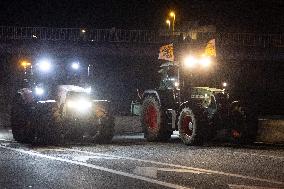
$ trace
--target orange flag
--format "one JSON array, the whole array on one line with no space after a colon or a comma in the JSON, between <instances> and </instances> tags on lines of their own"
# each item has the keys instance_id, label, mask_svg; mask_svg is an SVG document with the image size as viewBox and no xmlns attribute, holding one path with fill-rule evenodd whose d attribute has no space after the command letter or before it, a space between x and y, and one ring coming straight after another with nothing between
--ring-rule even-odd
<instances>
[{"instance_id":1,"label":"orange flag","mask_svg":"<svg viewBox=\"0 0 284 189\"><path fill-rule=\"evenodd\" d=\"M170 45L165 45L160 47L159 55L158 59L161 59L170 61L174 61L174 53L173 44L168 44Z\"/></svg>"}]
</instances>

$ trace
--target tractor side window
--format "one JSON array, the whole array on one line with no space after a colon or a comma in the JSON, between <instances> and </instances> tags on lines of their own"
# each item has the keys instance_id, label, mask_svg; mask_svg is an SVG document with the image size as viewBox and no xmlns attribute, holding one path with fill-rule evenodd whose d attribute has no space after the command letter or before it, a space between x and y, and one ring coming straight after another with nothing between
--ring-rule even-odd
<instances>
[{"instance_id":1,"label":"tractor side window","mask_svg":"<svg viewBox=\"0 0 284 189\"><path fill-rule=\"evenodd\" d=\"M177 70L173 67L171 67L168 71L168 77L171 78L176 78L177 76Z\"/></svg>"},{"instance_id":2,"label":"tractor side window","mask_svg":"<svg viewBox=\"0 0 284 189\"><path fill-rule=\"evenodd\" d=\"M208 108L212 109L216 109L217 108L216 103L216 101L213 95L211 95L210 99L210 103L208 107Z\"/></svg>"}]
</instances>

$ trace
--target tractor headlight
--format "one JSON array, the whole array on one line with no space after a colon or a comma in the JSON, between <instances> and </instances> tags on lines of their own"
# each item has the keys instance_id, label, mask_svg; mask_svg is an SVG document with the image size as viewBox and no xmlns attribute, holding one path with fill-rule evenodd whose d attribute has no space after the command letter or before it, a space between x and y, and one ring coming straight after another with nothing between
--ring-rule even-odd
<instances>
[{"instance_id":1,"label":"tractor headlight","mask_svg":"<svg viewBox=\"0 0 284 189\"><path fill-rule=\"evenodd\" d=\"M71 65L72 69L74 70L78 70L80 67L79 62L73 62Z\"/></svg>"},{"instance_id":2,"label":"tractor headlight","mask_svg":"<svg viewBox=\"0 0 284 189\"><path fill-rule=\"evenodd\" d=\"M85 112L91 109L92 105L92 102L90 100L82 98L82 99L73 100L69 100L67 103L67 107L70 109L80 112Z\"/></svg>"},{"instance_id":3,"label":"tractor headlight","mask_svg":"<svg viewBox=\"0 0 284 189\"><path fill-rule=\"evenodd\" d=\"M198 60L193 56L188 56L184 58L184 62L185 66L190 68L195 67L198 62Z\"/></svg>"},{"instance_id":4,"label":"tractor headlight","mask_svg":"<svg viewBox=\"0 0 284 189\"><path fill-rule=\"evenodd\" d=\"M52 68L52 65L50 60L48 59L42 59L37 63L39 64L37 64L39 69L40 69L41 72L50 72Z\"/></svg>"},{"instance_id":5,"label":"tractor headlight","mask_svg":"<svg viewBox=\"0 0 284 189\"><path fill-rule=\"evenodd\" d=\"M86 88L85 87L85 92L89 94L92 92L92 88L90 87Z\"/></svg>"},{"instance_id":6,"label":"tractor headlight","mask_svg":"<svg viewBox=\"0 0 284 189\"><path fill-rule=\"evenodd\" d=\"M211 61L210 57L203 57L200 59L200 63L204 68L205 66L205 68L210 66L211 62Z\"/></svg>"},{"instance_id":7,"label":"tractor headlight","mask_svg":"<svg viewBox=\"0 0 284 189\"><path fill-rule=\"evenodd\" d=\"M42 96L44 93L44 89L41 87L35 87L34 91L37 96Z\"/></svg>"}]
</instances>

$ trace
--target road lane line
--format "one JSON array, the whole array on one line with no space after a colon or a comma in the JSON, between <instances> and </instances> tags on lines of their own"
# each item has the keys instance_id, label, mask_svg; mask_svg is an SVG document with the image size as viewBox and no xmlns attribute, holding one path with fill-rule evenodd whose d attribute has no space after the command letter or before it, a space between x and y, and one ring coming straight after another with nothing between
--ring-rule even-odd
<instances>
[{"instance_id":1,"label":"road lane line","mask_svg":"<svg viewBox=\"0 0 284 189\"><path fill-rule=\"evenodd\" d=\"M232 155L233 154L237 154L246 155L253 156L262 157L276 159L284 160L284 157L278 156L266 155L254 153L239 152L234 152L230 153L226 153Z\"/></svg>"},{"instance_id":2,"label":"road lane line","mask_svg":"<svg viewBox=\"0 0 284 189\"><path fill-rule=\"evenodd\" d=\"M72 149L66 149L66 151L71 151L89 154L92 155L96 155L107 156L122 159L136 161L147 163L151 163L153 164L167 166L179 168L184 169L194 170L196 171L214 174L222 175L227 176L241 178L256 181L258 181L270 183L282 185L284 185L284 182L273 180L266 179L248 176L237 174L224 172L220 171L216 171L212 170L185 166L173 164L160 162L156 161L139 159L128 157L112 155L104 154L100 153L96 153L85 151L78 150Z\"/></svg>"},{"instance_id":3,"label":"road lane line","mask_svg":"<svg viewBox=\"0 0 284 189\"><path fill-rule=\"evenodd\" d=\"M2 148L13 151L29 155L47 159L52 160L63 162L75 165L78 165L94 169L110 173L115 174L122 176L140 180L166 187L170 188L179 189L190 189L190 188L183 186L171 183L169 183L153 179L133 174L115 170L99 166L82 162L75 161L57 157L54 157L38 153L34 151L28 151L21 149L13 148L0 145L0 148Z\"/></svg>"},{"instance_id":4,"label":"road lane line","mask_svg":"<svg viewBox=\"0 0 284 189\"><path fill-rule=\"evenodd\" d=\"M270 187L266 187L256 186L242 185L233 184L229 184L229 188L232 189L280 189L278 188L272 187L274 188Z\"/></svg>"}]
</instances>

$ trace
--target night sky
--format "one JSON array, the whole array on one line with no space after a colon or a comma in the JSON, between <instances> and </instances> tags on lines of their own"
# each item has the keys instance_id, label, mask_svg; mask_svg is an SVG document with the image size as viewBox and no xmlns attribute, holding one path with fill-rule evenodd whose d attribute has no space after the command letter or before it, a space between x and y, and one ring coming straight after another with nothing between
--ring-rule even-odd
<instances>
[{"instance_id":1,"label":"night sky","mask_svg":"<svg viewBox=\"0 0 284 189\"><path fill-rule=\"evenodd\" d=\"M75 0L16 0L8 0L10 1L1 0L0 5L0 25L38 26L69 27L112 28L110 27L137 29L155 29L165 27L165 20L169 10L175 10L177 17L177 25L184 21L192 20L197 21L201 24L212 24L216 25L218 30L227 31L271 32L276 33L284 32L284 0L237 0L233 1L227 0L142 0Z\"/></svg>"}]
</instances>

